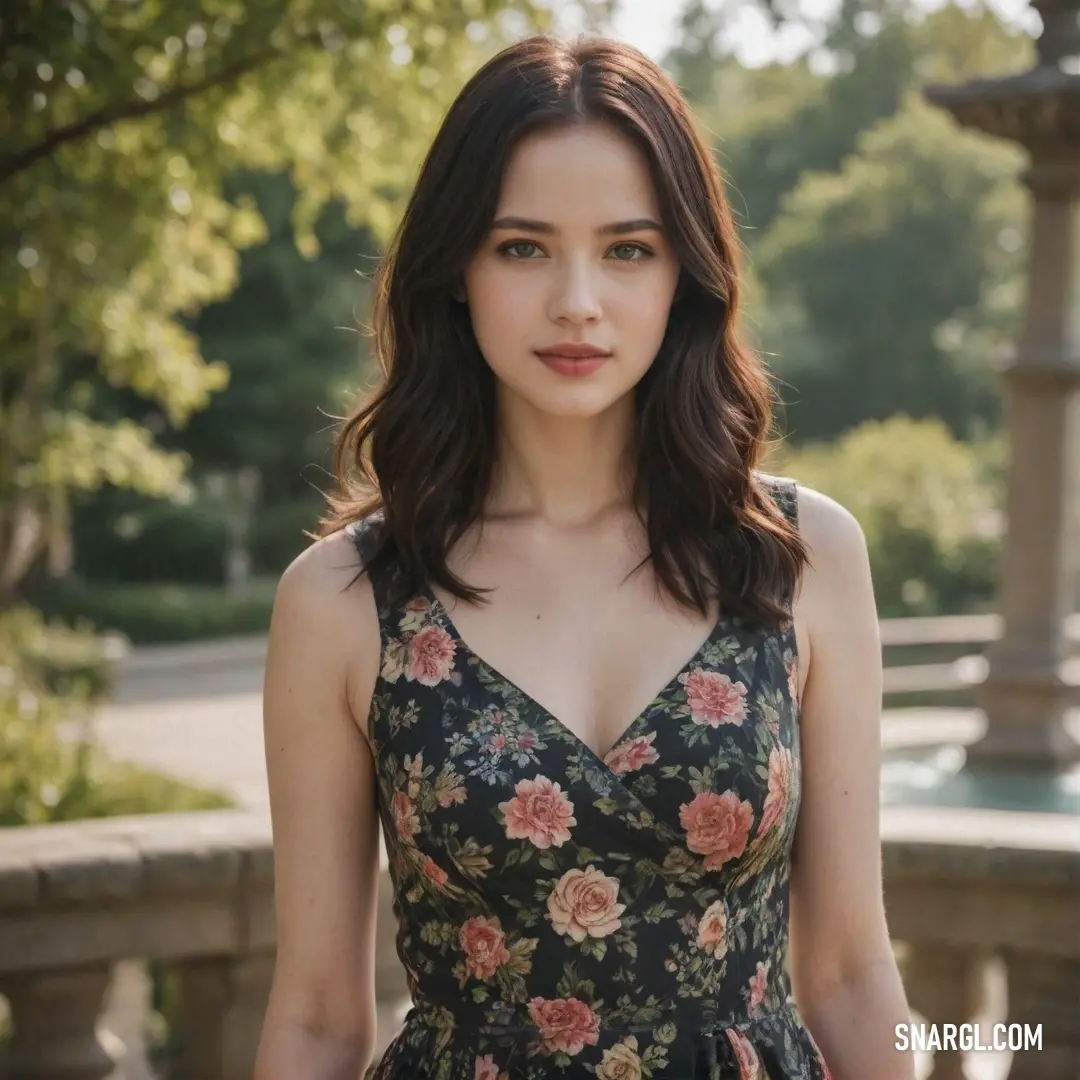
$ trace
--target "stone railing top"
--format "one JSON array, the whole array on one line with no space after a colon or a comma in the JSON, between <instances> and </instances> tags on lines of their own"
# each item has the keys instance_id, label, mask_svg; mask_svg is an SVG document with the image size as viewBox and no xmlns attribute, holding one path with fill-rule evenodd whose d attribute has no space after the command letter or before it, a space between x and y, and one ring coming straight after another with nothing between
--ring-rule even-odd
<instances>
[{"instance_id":1,"label":"stone railing top","mask_svg":"<svg viewBox=\"0 0 1080 1080\"><path fill-rule=\"evenodd\" d=\"M956 806L904 805L889 804L882 807L881 826L886 871L894 875L962 879L995 879L999 882L1022 881L1031 886L1080 888L1080 815L998 810Z\"/></svg>"},{"instance_id":2,"label":"stone railing top","mask_svg":"<svg viewBox=\"0 0 1080 1080\"><path fill-rule=\"evenodd\" d=\"M80 906L230 891L245 885L264 886L273 880L271 824L268 816L245 811L219 810L108 818L56 824L0 829L0 911L43 906Z\"/></svg>"},{"instance_id":3,"label":"stone railing top","mask_svg":"<svg viewBox=\"0 0 1080 1080\"><path fill-rule=\"evenodd\" d=\"M231 892L248 886L264 890L273 883L272 833L269 816L246 811L218 810L201 812L124 817L0 830L0 912L28 909L81 907ZM969 807L886 804L882 807L881 826L886 863L896 872L917 875L1011 879L1022 875L1030 884L1080 884L1080 817L1074 815L979 809Z\"/></svg>"}]
</instances>

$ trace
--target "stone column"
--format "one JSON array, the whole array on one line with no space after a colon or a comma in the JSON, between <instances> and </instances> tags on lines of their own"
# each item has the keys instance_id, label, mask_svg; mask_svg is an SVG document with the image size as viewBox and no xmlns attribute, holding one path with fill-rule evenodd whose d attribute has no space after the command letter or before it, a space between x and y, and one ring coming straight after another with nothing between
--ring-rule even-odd
<instances>
[{"instance_id":1,"label":"stone column","mask_svg":"<svg viewBox=\"0 0 1080 1080\"><path fill-rule=\"evenodd\" d=\"M1077 689L1064 681L1061 668L1070 651L1063 628L1071 607L1080 558L1076 501L1080 485L1080 244L1080 148L1035 148L1025 180L1033 195L1032 226L1027 309L1023 333L1012 358L1004 367L1010 455L1005 546L999 599L1005 634L988 651L989 669L986 681L977 689L977 702L989 717L985 737L968 748L969 761L1029 767L1063 768L1078 758L1078 744L1067 735L1063 720Z\"/></svg>"},{"instance_id":2,"label":"stone column","mask_svg":"<svg viewBox=\"0 0 1080 1080\"><path fill-rule=\"evenodd\" d=\"M1080 748L1064 727L1063 717L1079 688L1066 684L1062 668L1067 651L1063 621L1071 608L1080 558L1077 500L1080 495L1080 283L1077 271L1080 242L1077 233L1080 153L1080 0L1031 0L1044 22L1034 70L952 86L926 87L926 98L950 112L963 124L1026 147L1031 165L1024 178L1033 196L1026 318L1020 341L1004 372L1010 457L1007 505L1007 526L1000 594L1004 636L988 652L988 675L976 696L989 721L985 737L968 747L969 763L1058 772L1080 759Z\"/></svg>"}]
</instances>

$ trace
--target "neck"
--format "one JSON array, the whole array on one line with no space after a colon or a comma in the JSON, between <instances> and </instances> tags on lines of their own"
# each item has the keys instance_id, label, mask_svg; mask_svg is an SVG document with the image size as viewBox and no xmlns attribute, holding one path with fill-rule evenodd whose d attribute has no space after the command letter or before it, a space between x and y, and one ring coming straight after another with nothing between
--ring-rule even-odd
<instances>
[{"instance_id":1,"label":"neck","mask_svg":"<svg viewBox=\"0 0 1080 1080\"><path fill-rule=\"evenodd\" d=\"M521 403L501 402L496 470L485 516L491 518L541 519L557 525L577 526L590 524L616 510L631 506L634 461L632 451L634 424L632 396L628 396L600 415L584 417L556 417Z\"/></svg>"}]
</instances>

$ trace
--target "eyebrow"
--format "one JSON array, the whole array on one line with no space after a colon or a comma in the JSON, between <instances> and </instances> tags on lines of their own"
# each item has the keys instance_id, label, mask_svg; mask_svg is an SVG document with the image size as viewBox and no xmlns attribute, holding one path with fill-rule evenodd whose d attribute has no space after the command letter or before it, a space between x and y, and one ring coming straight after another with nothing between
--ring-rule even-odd
<instances>
[{"instance_id":1,"label":"eyebrow","mask_svg":"<svg viewBox=\"0 0 1080 1080\"><path fill-rule=\"evenodd\" d=\"M495 220L492 224L491 229L518 230L547 234L554 234L559 230L551 223L514 216L505 216ZM662 232L662 225L651 218L639 218L602 225L596 229L598 235L615 235L648 230Z\"/></svg>"}]
</instances>

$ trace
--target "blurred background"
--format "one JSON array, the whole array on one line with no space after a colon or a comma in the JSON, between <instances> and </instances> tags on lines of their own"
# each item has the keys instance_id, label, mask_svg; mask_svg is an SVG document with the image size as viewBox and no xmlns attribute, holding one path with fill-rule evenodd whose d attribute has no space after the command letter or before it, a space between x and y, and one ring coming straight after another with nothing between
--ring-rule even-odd
<instances>
[{"instance_id":1,"label":"blurred background","mask_svg":"<svg viewBox=\"0 0 1080 1080\"><path fill-rule=\"evenodd\" d=\"M981 1015L1044 1023L1041 1053L919 1053L922 1077L1080 1077L1080 895L1080 776L1075 769L1080 445L1072 234L1078 125L1062 104L1080 79L1075 10L1065 2L930 5L919 0L262 0L60 0L5 6L0 23L0 1064L13 1077L246 1076L272 958L272 904L259 691L274 584L320 516L334 423L375 375L366 334L371 274L442 114L465 79L501 45L538 30L609 33L640 47L671 72L690 100L722 169L747 252L745 332L778 377L780 441L770 466L836 498L860 519L870 549L887 666L883 734L887 893L916 1015L956 1023ZM401 1016L403 990L391 945L380 966L383 1045ZM1057 169L1049 187L1024 178L1032 147ZM927 85L970 87L971 101L931 100Z\"/></svg>"}]
</instances>

